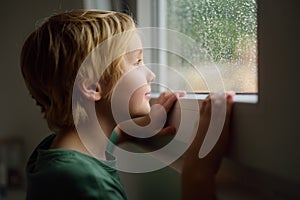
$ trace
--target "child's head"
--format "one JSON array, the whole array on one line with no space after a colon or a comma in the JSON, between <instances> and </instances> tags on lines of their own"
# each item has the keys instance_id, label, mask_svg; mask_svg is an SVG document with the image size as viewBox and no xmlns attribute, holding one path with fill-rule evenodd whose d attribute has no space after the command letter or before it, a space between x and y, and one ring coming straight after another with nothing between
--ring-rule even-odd
<instances>
[{"instance_id":1,"label":"child's head","mask_svg":"<svg viewBox=\"0 0 300 200\"><path fill-rule=\"evenodd\" d=\"M92 10L93 11L79 10L54 15L50 17L26 39L21 55L21 70L27 86L32 96L43 112L48 123L49 128L55 131L74 128L74 123L72 113L72 95L74 83L78 70L85 59L93 49L107 39L112 37L117 34L135 29L135 24L132 18L128 15L116 12L108 12ZM100 82L105 86L102 90L102 97L109 99L114 85L120 77L122 73L120 65L123 59L121 55L113 61L108 67L104 66L98 66L106 68L101 77ZM130 39L126 39L123 43L114 44L114 48L125 49L126 46ZM102 70L95 67L83 73L88 74ZM80 115L84 115L84 109L79 107L77 111ZM131 37L130 34L126 37Z\"/></svg>"}]
</instances>

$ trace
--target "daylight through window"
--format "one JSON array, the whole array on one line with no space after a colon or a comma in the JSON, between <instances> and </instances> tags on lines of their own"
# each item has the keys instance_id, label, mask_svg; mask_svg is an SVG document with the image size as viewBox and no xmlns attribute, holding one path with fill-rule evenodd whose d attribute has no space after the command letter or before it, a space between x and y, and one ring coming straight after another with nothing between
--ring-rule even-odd
<instances>
[{"instance_id":1,"label":"daylight through window","mask_svg":"<svg viewBox=\"0 0 300 200\"><path fill-rule=\"evenodd\" d=\"M224 83L225 90L231 90L243 93L257 93L257 6L255 0L168 0L165 11L164 17L160 17L160 20L165 20L166 28L178 31L192 38L204 51L206 55L194 55L202 57L198 61L197 65L204 70L210 65L216 66L219 70ZM204 80L195 75L190 64L184 58L170 53L166 53L167 64L180 72L192 84L193 92L207 92L208 90ZM162 74L166 77L167 85L174 89L188 89L185 84L177 80L173 80L171 74ZM172 45L174 42L167 38L167 45ZM159 16L164 16L161 12Z\"/></svg>"}]
</instances>

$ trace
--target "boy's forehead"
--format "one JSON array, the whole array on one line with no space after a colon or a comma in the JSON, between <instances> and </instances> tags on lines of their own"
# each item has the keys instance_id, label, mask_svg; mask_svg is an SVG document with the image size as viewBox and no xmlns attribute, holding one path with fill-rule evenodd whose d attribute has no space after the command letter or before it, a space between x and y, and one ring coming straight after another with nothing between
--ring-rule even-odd
<instances>
[{"instance_id":1,"label":"boy's forehead","mask_svg":"<svg viewBox=\"0 0 300 200\"><path fill-rule=\"evenodd\" d=\"M142 50L142 42L140 36L136 33L135 33L130 41L127 49L127 53L132 52L141 52Z\"/></svg>"},{"instance_id":2,"label":"boy's forehead","mask_svg":"<svg viewBox=\"0 0 300 200\"><path fill-rule=\"evenodd\" d=\"M135 49L135 50L128 52L126 52L125 57L129 59L134 58L141 57L143 52L143 50L141 49Z\"/></svg>"}]
</instances>

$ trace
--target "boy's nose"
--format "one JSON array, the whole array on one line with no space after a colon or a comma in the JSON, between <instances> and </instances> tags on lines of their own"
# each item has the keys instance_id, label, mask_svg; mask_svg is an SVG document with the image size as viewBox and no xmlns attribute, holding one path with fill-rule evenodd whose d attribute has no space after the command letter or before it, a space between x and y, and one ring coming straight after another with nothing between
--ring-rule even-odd
<instances>
[{"instance_id":1,"label":"boy's nose","mask_svg":"<svg viewBox=\"0 0 300 200\"><path fill-rule=\"evenodd\" d=\"M145 71L146 75L146 78L148 83L152 82L156 77L156 76L147 66L146 68L146 73Z\"/></svg>"}]
</instances>

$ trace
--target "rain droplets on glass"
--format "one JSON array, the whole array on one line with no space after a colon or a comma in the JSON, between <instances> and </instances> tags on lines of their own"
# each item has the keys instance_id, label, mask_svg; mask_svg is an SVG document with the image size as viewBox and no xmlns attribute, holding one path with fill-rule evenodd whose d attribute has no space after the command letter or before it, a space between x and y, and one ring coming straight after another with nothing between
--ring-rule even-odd
<instances>
[{"instance_id":1,"label":"rain droplets on glass","mask_svg":"<svg viewBox=\"0 0 300 200\"><path fill-rule=\"evenodd\" d=\"M207 55L202 55L196 54L193 47L183 47L184 54L193 55L199 62L199 68L203 68L207 67L208 63L214 64L218 67L223 78L226 90L234 90L238 92L257 92L257 6L255 0L168 0L168 13L167 20L168 28L179 31L194 39L197 43L199 48L203 49ZM185 63L184 58L180 58L174 59L172 55L169 56L170 65L176 66L181 68L185 68L186 76L194 77L188 73L188 63ZM201 92L206 90L206 88L195 86L196 90Z\"/></svg>"}]
</instances>

